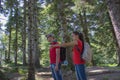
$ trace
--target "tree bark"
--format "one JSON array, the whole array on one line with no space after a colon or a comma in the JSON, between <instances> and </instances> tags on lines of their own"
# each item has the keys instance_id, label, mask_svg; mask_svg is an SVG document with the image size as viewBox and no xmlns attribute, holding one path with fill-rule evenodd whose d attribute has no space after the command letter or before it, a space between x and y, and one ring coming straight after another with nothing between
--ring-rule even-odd
<instances>
[{"instance_id":1,"label":"tree bark","mask_svg":"<svg viewBox=\"0 0 120 80\"><path fill-rule=\"evenodd\" d=\"M2 59L2 50L0 50L0 65L1 67Z\"/></svg>"},{"instance_id":2,"label":"tree bark","mask_svg":"<svg viewBox=\"0 0 120 80\"><path fill-rule=\"evenodd\" d=\"M11 24L9 27L9 42L8 55L8 60L10 60L11 47Z\"/></svg>"},{"instance_id":3,"label":"tree bark","mask_svg":"<svg viewBox=\"0 0 120 80\"><path fill-rule=\"evenodd\" d=\"M87 9L83 8L83 23L84 21L83 25L84 24L83 28L83 32L85 37L86 43L87 41L90 45L89 36L88 24L87 21L86 10Z\"/></svg>"},{"instance_id":4,"label":"tree bark","mask_svg":"<svg viewBox=\"0 0 120 80\"><path fill-rule=\"evenodd\" d=\"M24 23L24 26L22 28L22 45L23 57L23 65L24 65L28 64L26 62L26 29L27 25L26 21L27 23L26 14L26 8L27 4L26 0L24 0L24 19L23 17L24 21L23 19Z\"/></svg>"},{"instance_id":5,"label":"tree bark","mask_svg":"<svg viewBox=\"0 0 120 80\"><path fill-rule=\"evenodd\" d=\"M87 23L86 10L84 8L83 11L79 13L79 17L81 25L83 29L83 33L85 38L86 39L84 40L90 44L88 32L88 27ZM83 16L82 14L83 12Z\"/></svg>"},{"instance_id":6,"label":"tree bark","mask_svg":"<svg viewBox=\"0 0 120 80\"><path fill-rule=\"evenodd\" d=\"M15 36L15 65L17 65L17 57L18 45L18 7L16 3L16 5L17 9L15 9L16 21L16 26L15 24L16 29Z\"/></svg>"},{"instance_id":7,"label":"tree bark","mask_svg":"<svg viewBox=\"0 0 120 80\"><path fill-rule=\"evenodd\" d=\"M18 45L18 39L17 41L18 35L17 37L18 33L18 29L17 26L19 25L16 25L16 31L15 44L15 65L17 65L17 57Z\"/></svg>"},{"instance_id":8,"label":"tree bark","mask_svg":"<svg viewBox=\"0 0 120 80\"><path fill-rule=\"evenodd\" d=\"M70 36L66 33L68 33L68 29L67 24L65 13L65 4L63 0L57 2L60 4L57 5L59 14L58 15L61 26L63 33L63 41L66 42L70 42ZM72 71L73 69L74 71L74 67L72 59L72 52L71 54L72 51L70 47L67 47L67 53L66 51L67 55L66 53L67 57L68 65Z\"/></svg>"},{"instance_id":9,"label":"tree bark","mask_svg":"<svg viewBox=\"0 0 120 80\"><path fill-rule=\"evenodd\" d=\"M5 50L5 57L4 58L6 62L7 59L7 50Z\"/></svg>"},{"instance_id":10,"label":"tree bark","mask_svg":"<svg viewBox=\"0 0 120 80\"><path fill-rule=\"evenodd\" d=\"M107 0L107 5L109 13L111 20L114 30L115 34L117 40L118 50L120 49L120 0ZM120 51L118 55L119 59L119 63L118 66L120 63Z\"/></svg>"},{"instance_id":11,"label":"tree bark","mask_svg":"<svg viewBox=\"0 0 120 80\"><path fill-rule=\"evenodd\" d=\"M33 19L34 21L33 17L34 19L34 13L33 15L34 9L33 11L34 7L34 0L28 0L28 51L29 57L28 64L29 62L28 71L28 76L27 80L35 80L35 67L33 59L33 56L34 52L33 54L34 48L34 34L33 36L34 32L33 29L34 31L34 24Z\"/></svg>"},{"instance_id":12,"label":"tree bark","mask_svg":"<svg viewBox=\"0 0 120 80\"><path fill-rule=\"evenodd\" d=\"M116 45L116 49L117 55L116 53L118 60L118 66L120 66L120 50L117 40L115 33L113 26L111 30L112 31Z\"/></svg>"},{"instance_id":13,"label":"tree bark","mask_svg":"<svg viewBox=\"0 0 120 80\"><path fill-rule=\"evenodd\" d=\"M37 22L38 24L38 17L37 19L38 14L36 13L38 13L37 4L37 0L34 0L34 14L33 12L34 16L34 19L33 20L35 29L34 27L34 53L36 53L32 55L34 55L34 59L35 67L38 68L40 67L40 60L39 57L40 59L40 54L38 44L39 46L39 40L38 42L39 38L38 35L39 35L38 31L38 27Z\"/></svg>"},{"instance_id":14,"label":"tree bark","mask_svg":"<svg viewBox=\"0 0 120 80\"><path fill-rule=\"evenodd\" d=\"M9 27L9 42L8 55L8 60L10 60L11 48L11 35L12 29L10 24ZM12 16L12 12L13 12L11 8L10 13L11 18Z\"/></svg>"}]
</instances>

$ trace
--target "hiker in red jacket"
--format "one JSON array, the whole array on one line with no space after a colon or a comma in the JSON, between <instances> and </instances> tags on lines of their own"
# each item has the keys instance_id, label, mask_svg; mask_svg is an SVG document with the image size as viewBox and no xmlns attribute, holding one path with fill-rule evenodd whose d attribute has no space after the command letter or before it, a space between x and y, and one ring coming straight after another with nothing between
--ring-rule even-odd
<instances>
[{"instance_id":1,"label":"hiker in red jacket","mask_svg":"<svg viewBox=\"0 0 120 80\"><path fill-rule=\"evenodd\" d=\"M52 77L53 75L54 80L62 80L62 76L60 68L61 67L60 60L60 47L56 46L58 47L50 47L49 52L50 62L50 66L52 73ZM49 34L45 37L47 37L48 42L50 42L50 45L54 45L59 43L54 40L54 35L53 34Z\"/></svg>"},{"instance_id":2,"label":"hiker in red jacket","mask_svg":"<svg viewBox=\"0 0 120 80\"><path fill-rule=\"evenodd\" d=\"M84 44L83 34L76 31L74 31L72 35L73 41L71 42L60 44L50 46L53 47L59 47L57 46L62 47L73 46L73 50L72 48L73 52L73 57L72 55L73 61L75 68L77 79L78 80L87 80L85 72L85 65L84 67L85 62L82 58L81 56ZM77 50L77 46L80 50L80 51Z\"/></svg>"}]
</instances>

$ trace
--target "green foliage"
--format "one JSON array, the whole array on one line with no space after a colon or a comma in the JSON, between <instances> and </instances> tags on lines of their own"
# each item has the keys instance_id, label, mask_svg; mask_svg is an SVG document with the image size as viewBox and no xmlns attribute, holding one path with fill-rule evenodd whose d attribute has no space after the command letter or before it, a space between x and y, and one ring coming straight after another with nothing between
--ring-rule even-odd
<instances>
[{"instance_id":1,"label":"green foliage","mask_svg":"<svg viewBox=\"0 0 120 80\"><path fill-rule=\"evenodd\" d=\"M40 36L43 38L41 38L41 42L42 42L40 46L41 48L41 65L44 66L49 66L49 51L48 53L49 47L49 43L48 43L46 38L45 35Z\"/></svg>"},{"instance_id":2,"label":"green foliage","mask_svg":"<svg viewBox=\"0 0 120 80\"><path fill-rule=\"evenodd\" d=\"M26 75L26 74L28 71L26 66L20 66L18 72L18 73L22 75Z\"/></svg>"},{"instance_id":3,"label":"green foliage","mask_svg":"<svg viewBox=\"0 0 120 80\"><path fill-rule=\"evenodd\" d=\"M49 44L46 39L45 35L49 33L54 33L57 40L61 42L62 41L62 37L60 35L62 30L61 29L61 25L62 27L61 21L59 18L59 13L62 11L66 20L67 30L66 34L68 34L71 40L71 34L73 30L83 31L83 27L80 20L80 13L82 17L84 8L86 11L86 15L87 21L86 23L88 27L89 33L88 37L89 37L93 53L93 59L96 65L102 66L113 65L117 64L117 59L115 39L113 34L113 30L111 22L109 18L109 17L106 4L104 1L105 0L93 0L91 4L91 2L81 2L84 0L63 0L64 5L64 9L59 10L58 6L60 7L62 6L58 4L62 1L58 0L42 0L47 3L41 4L44 6L39 5L39 1L37 4L38 12L37 16L39 21L38 20L37 25L39 25L38 31L40 32L38 33L40 40L39 39L40 58L41 65L46 66L50 65L49 64L49 48L48 50ZM9 1L4 1L5 4L4 5L8 10L9 14L8 21L6 25L6 34L2 35L3 37L1 40L2 43L4 43L5 49L2 54L6 51L8 52L8 47L9 41L8 43L9 38L10 28L10 26L12 31L11 33L12 37L11 44L11 54L12 62L14 61L14 57L15 45L15 30L16 18L18 21L18 62L21 63L22 63L22 42L21 27L23 27L23 6L19 5L21 4L21 1L13 0L12 1L8 0ZM16 9L16 3L18 3L18 5L19 9ZM27 37L26 41L28 41L28 37L27 32ZM20 71L20 73L23 73L25 71ZM19 12L19 15L16 13ZM29 47L26 44L27 48ZM25 22L28 23L28 21Z\"/></svg>"}]
</instances>

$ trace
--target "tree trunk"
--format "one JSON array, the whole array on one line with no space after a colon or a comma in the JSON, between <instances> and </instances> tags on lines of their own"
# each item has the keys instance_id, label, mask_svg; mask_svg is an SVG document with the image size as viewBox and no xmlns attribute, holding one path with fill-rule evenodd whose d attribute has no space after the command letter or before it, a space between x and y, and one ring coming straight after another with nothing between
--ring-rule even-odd
<instances>
[{"instance_id":1,"label":"tree trunk","mask_svg":"<svg viewBox=\"0 0 120 80\"><path fill-rule=\"evenodd\" d=\"M7 59L7 50L5 50L5 57L4 58L6 62Z\"/></svg>"},{"instance_id":2,"label":"tree trunk","mask_svg":"<svg viewBox=\"0 0 120 80\"><path fill-rule=\"evenodd\" d=\"M38 27L37 22L38 24L38 17L37 19L38 14L36 13L38 13L37 4L37 0L34 0L34 14L33 12L34 16L34 19L33 20L35 29L34 27L34 52L33 56L34 54L34 59L35 67L38 68L40 67L40 61L39 57L40 57L39 49L38 44L39 46L39 40L38 42L39 38L38 35L39 35L38 31Z\"/></svg>"},{"instance_id":3,"label":"tree trunk","mask_svg":"<svg viewBox=\"0 0 120 80\"><path fill-rule=\"evenodd\" d=\"M83 32L85 37L86 43L87 41L90 45L89 36L88 24L87 21L86 10L87 9L83 8L83 23L84 21L83 25L84 24L83 28Z\"/></svg>"},{"instance_id":4,"label":"tree trunk","mask_svg":"<svg viewBox=\"0 0 120 80\"><path fill-rule=\"evenodd\" d=\"M16 25L16 31L15 44L15 65L17 65L17 57L18 45L17 39L18 37L17 38L18 33L18 29L17 26L19 25Z\"/></svg>"},{"instance_id":5,"label":"tree trunk","mask_svg":"<svg viewBox=\"0 0 120 80\"><path fill-rule=\"evenodd\" d=\"M120 66L120 50L117 40L114 29L113 27L111 30L113 34L116 45L116 49L118 61L118 66Z\"/></svg>"},{"instance_id":6,"label":"tree trunk","mask_svg":"<svg viewBox=\"0 0 120 80\"><path fill-rule=\"evenodd\" d=\"M18 36L17 38L18 33L18 29L17 26L19 25L16 25L16 31L15 44L15 65L17 65L17 55L18 45L17 42L18 44L17 40Z\"/></svg>"},{"instance_id":7,"label":"tree trunk","mask_svg":"<svg viewBox=\"0 0 120 80\"><path fill-rule=\"evenodd\" d=\"M22 45L23 57L23 65L24 65L28 64L26 62L26 29L27 25L26 21L27 23L26 16L26 7L27 3L26 5L26 0L24 0L24 19L23 17L24 21L23 19L24 23L24 26L22 28Z\"/></svg>"},{"instance_id":8,"label":"tree trunk","mask_svg":"<svg viewBox=\"0 0 120 80\"><path fill-rule=\"evenodd\" d=\"M80 18L79 16L80 20L80 22L83 29L83 33L85 38L85 41L89 43L90 45L89 34L88 24L87 21L86 10L87 9L83 8L82 12L79 13ZM92 57L92 62L91 62L93 66L97 65L95 64L93 58ZM83 16L82 14L83 12Z\"/></svg>"},{"instance_id":9,"label":"tree trunk","mask_svg":"<svg viewBox=\"0 0 120 80\"><path fill-rule=\"evenodd\" d=\"M120 0L107 0L107 4L109 13L111 20L114 30L115 34L117 40L118 50L120 49ZM118 55L119 59L119 63L118 66L120 63L120 51Z\"/></svg>"},{"instance_id":10,"label":"tree trunk","mask_svg":"<svg viewBox=\"0 0 120 80\"><path fill-rule=\"evenodd\" d=\"M17 65L17 57L18 45L18 8L16 3L16 5L17 9L15 10L16 20L16 26L15 24L16 28L15 39L15 65Z\"/></svg>"},{"instance_id":11,"label":"tree trunk","mask_svg":"<svg viewBox=\"0 0 120 80\"><path fill-rule=\"evenodd\" d=\"M120 66L120 49L118 45L116 46L117 50L118 60L118 65L116 66Z\"/></svg>"},{"instance_id":12,"label":"tree trunk","mask_svg":"<svg viewBox=\"0 0 120 80\"><path fill-rule=\"evenodd\" d=\"M65 4L63 0L57 2L59 3L57 7L58 7L58 10L59 14L58 15L61 26L63 33L63 41L66 42L70 42L70 37L71 36L67 35L68 31L67 23L65 13ZM73 69L74 71L74 67L72 59L72 52L71 54L72 51L70 47L67 47L67 55L66 53L67 57L68 65L72 71Z\"/></svg>"},{"instance_id":13,"label":"tree trunk","mask_svg":"<svg viewBox=\"0 0 120 80\"><path fill-rule=\"evenodd\" d=\"M0 65L1 67L2 59L2 50L0 50Z\"/></svg>"},{"instance_id":14,"label":"tree trunk","mask_svg":"<svg viewBox=\"0 0 120 80\"><path fill-rule=\"evenodd\" d=\"M34 0L28 0L28 51L29 57L28 64L29 62L28 71L28 76L27 80L35 80L35 68L33 58L34 45L33 41L34 43L34 34L33 36L34 32L33 29L34 31L34 24L33 19L34 21L33 17L34 19L34 13L33 15L34 10L33 6L34 8Z\"/></svg>"},{"instance_id":15,"label":"tree trunk","mask_svg":"<svg viewBox=\"0 0 120 80\"><path fill-rule=\"evenodd\" d=\"M0 8L1 6L1 0L0 1Z\"/></svg>"},{"instance_id":16,"label":"tree trunk","mask_svg":"<svg viewBox=\"0 0 120 80\"><path fill-rule=\"evenodd\" d=\"M79 16L80 22L83 29L83 33L85 38L85 41L89 43L90 44L88 32L88 27L87 23L86 10L84 8L82 13L81 11L79 14ZM83 12L83 16L82 14Z\"/></svg>"},{"instance_id":17,"label":"tree trunk","mask_svg":"<svg viewBox=\"0 0 120 80\"><path fill-rule=\"evenodd\" d=\"M10 60L11 48L11 31L12 33L11 25L9 25L9 41L8 54L8 60ZM13 12L11 8L10 13L11 18L12 16L12 12Z\"/></svg>"},{"instance_id":18,"label":"tree trunk","mask_svg":"<svg viewBox=\"0 0 120 80\"><path fill-rule=\"evenodd\" d=\"M11 24L9 27L9 42L8 55L8 60L10 60L11 47Z\"/></svg>"}]
</instances>

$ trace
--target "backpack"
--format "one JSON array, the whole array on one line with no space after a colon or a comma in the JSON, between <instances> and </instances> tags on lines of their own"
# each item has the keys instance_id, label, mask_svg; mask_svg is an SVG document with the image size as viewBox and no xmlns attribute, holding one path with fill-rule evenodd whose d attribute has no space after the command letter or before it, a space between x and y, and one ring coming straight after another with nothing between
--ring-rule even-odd
<instances>
[{"instance_id":1,"label":"backpack","mask_svg":"<svg viewBox=\"0 0 120 80\"><path fill-rule=\"evenodd\" d=\"M62 62L66 61L66 48L64 47L60 47L60 61ZM57 44L57 41L54 41L54 45Z\"/></svg>"},{"instance_id":2,"label":"backpack","mask_svg":"<svg viewBox=\"0 0 120 80\"><path fill-rule=\"evenodd\" d=\"M92 58L92 51L89 44L86 42L84 42L84 49L82 53L82 58L87 62L91 62Z\"/></svg>"},{"instance_id":3,"label":"backpack","mask_svg":"<svg viewBox=\"0 0 120 80\"><path fill-rule=\"evenodd\" d=\"M60 47L60 61L63 62L66 60L66 48L64 47Z\"/></svg>"},{"instance_id":4,"label":"backpack","mask_svg":"<svg viewBox=\"0 0 120 80\"><path fill-rule=\"evenodd\" d=\"M87 62L87 63L91 62L92 58L92 52L90 46L87 42L83 42L83 47L82 51L81 58ZM77 45L77 50L81 51L80 50Z\"/></svg>"}]
</instances>

